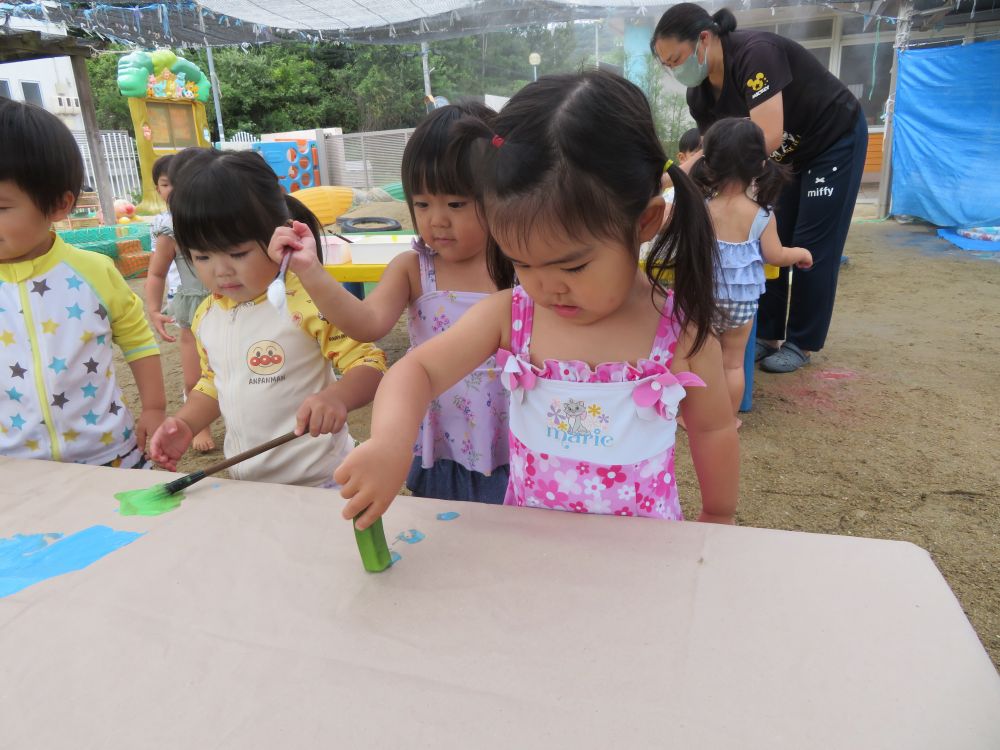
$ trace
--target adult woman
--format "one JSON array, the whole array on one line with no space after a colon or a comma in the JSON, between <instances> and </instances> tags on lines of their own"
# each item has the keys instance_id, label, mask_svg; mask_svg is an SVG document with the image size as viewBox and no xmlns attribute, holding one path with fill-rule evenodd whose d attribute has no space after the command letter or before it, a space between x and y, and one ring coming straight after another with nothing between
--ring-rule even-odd
<instances>
[{"instance_id":1,"label":"adult woman","mask_svg":"<svg viewBox=\"0 0 1000 750\"><path fill-rule=\"evenodd\" d=\"M702 133L719 118L747 116L762 128L772 159L791 166L794 178L782 193L775 210L781 244L809 248L815 261L811 270L794 272L794 284L789 284L789 269L783 269L777 280L769 281L759 307L757 357L763 369L772 372L792 372L808 362L811 354L824 346L833 309L840 262L862 174L867 146L867 125L856 97L802 46L778 35L761 31L736 31L736 18L726 8L712 15L692 2L672 6L658 22L650 45L654 54L686 88L690 112Z\"/></svg>"}]
</instances>

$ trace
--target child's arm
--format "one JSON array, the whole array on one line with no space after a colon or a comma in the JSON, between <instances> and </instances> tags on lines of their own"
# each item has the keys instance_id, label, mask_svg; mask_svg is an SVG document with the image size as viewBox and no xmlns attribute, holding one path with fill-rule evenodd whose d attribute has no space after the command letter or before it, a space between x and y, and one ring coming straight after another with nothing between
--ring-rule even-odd
<instances>
[{"instance_id":1,"label":"child's arm","mask_svg":"<svg viewBox=\"0 0 1000 750\"><path fill-rule=\"evenodd\" d=\"M497 293L478 303L460 318L453 327L413 350L391 368L382 381L376 396L371 428L371 439L350 453L334 474L335 480L342 485L341 495L349 500L343 511L344 518L350 519L362 513L355 526L360 530L367 528L384 513L401 488L412 459L412 450L420 424L432 398L439 395L481 364L503 344L503 332L510 327L511 292Z\"/></svg>"},{"instance_id":2,"label":"child's arm","mask_svg":"<svg viewBox=\"0 0 1000 750\"><path fill-rule=\"evenodd\" d=\"M799 247L783 247L778 235L776 221L772 214L761 238L761 253L765 262L772 265L781 267L794 265L801 269L809 269L812 265L812 255L807 249Z\"/></svg>"},{"instance_id":3,"label":"child's arm","mask_svg":"<svg viewBox=\"0 0 1000 750\"><path fill-rule=\"evenodd\" d=\"M167 342L174 342L175 338L167 333L165 325L174 322L173 318L163 314L161 310L169 267L176 255L176 246L174 241L168 234L161 234L156 237L153 254L151 258L144 289L145 295L145 305L148 318L159 335Z\"/></svg>"},{"instance_id":4,"label":"child's arm","mask_svg":"<svg viewBox=\"0 0 1000 750\"><path fill-rule=\"evenodd\" d=\"M383 375L383 370L368 366L354 367L344 374L340 379L323 390L306 398L296 414L296 423L295 432L300 435L308 432L313 436L337 432L342 428L350 411L365 406L372 401Z\"/></svg>"},{"instance_id":5,"label":"child's arm","mask_svg":"<svg viewBox=\"0 0 1000 750\"><path fill-rule=\"evenodd\" d=\"M204 303L196 312L192 326L200 363L201 377L178 412L173 416L166 418L151 439L149 454L153 461L171 471L175 471L179 460L190 445L195 435L208 426L221 415L217 390L214 383L214 373L209 364L207 353L198 334L202 318L208 308Z\"/></svg>"},{"instance_id":6,"label":"child's arm","mask_svg":"<svg viewBox=\"0 0 1000 750\"><path fill-rule=\"evenodd\" d=\"M709 337L700 351L686 360L681 357L689 350L691 338L686 332L678 343L675 371L689 370L706 382L706 387L690 387L680 405L688 435L689 446L702 494L702 511L698 520L711 522L732 524L738 500L739 460L739 440L723 369L720 343L715 337Z\"/></svg>"},{"instance_id":7,"label":"child's arm","mask_svg":"<svg viewBox=\"0 0 1000 750\"><path fill-rule=\"evenodd\" d=\"M164 420L165 416L166 402L160 355L159 354L129 361L129 365L138 389L141 406L141 412L136 422L136 437L139 448L145 452L147 437L152 436Z\"/></svg>"},{"instance_id":8,"label":"child's arm","mask_svg":"<svg viewBox=\"0 0 1000 750\"><path fill-rule=\"evenodd\" d=\"M194 436L220 416L218 400L200 390L192 390L184 404L176 415L166 418L154 433L150 441L149 456L155 462L170 471L176 471L178 462L192 442Z\"/></svg>"},{"instance_id":9,"label":"child's arm","mask_svg":"<svg viewBox=\"0 0 1000 750\"><path fill-rule=\"evenodd\" d=\"M389 333L398 321L411 297L410 279L408 268L415 260L410 253L394 259L388 266L375 290L364 300L357 299L325 271L316 254L315 240L307 225L293 221L293 226L277 228L268 247L268 253L273 261L280 263L285 252L293 252L288 267L297 275L319 311L334 325L354 340L364 342L376 341Z\"/></svg>"}]
</instances>

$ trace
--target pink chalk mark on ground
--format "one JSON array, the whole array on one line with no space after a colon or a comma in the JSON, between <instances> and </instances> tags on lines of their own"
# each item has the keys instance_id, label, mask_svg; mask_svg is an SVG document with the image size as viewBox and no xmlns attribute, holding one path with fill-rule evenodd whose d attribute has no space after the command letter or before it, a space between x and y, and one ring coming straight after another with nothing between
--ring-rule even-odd
<instances>
[{"instance_id":1,"label":"pink chalk mark on ground","mask_svg":"<svg viewBox=\"0 0 1000 750\"><path fill-rule=\"evenodd\" d=\"M816 373L816 377L823 380L850 380L857 379L858 374L852 371L842 370L826 370Z\"/></svg>"}]
</instances>

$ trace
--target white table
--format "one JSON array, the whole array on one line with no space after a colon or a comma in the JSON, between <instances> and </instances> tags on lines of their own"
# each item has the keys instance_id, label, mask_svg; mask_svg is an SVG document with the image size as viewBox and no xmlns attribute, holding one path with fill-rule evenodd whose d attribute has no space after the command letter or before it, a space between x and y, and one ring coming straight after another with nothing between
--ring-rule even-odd
<instances>
[{"instance_id":1,"label":"white table","mask_svg":"<svg viewBox=\"0 0 1000 750\"><path fill-rule=\"evenodd\" d=\"M925 552L907 543L752 529L602 517L402 497L384 519L389 538L414 527L427 536L419 544L395 543L402 560L381 575L364 573L349 524L339 519L340 496L328 491L207 479L174 511L158 517L118 517L112 492L148 486L170 475L0 459L0 535L76 531L97 524L147 533L81 571L50 579L0 600L0 747L10 748L675 748L929 748L1000 748L1000 679L953 595ZM436 520L443 511L459 511L457 520Z\"/></svg>"}]
</instances>

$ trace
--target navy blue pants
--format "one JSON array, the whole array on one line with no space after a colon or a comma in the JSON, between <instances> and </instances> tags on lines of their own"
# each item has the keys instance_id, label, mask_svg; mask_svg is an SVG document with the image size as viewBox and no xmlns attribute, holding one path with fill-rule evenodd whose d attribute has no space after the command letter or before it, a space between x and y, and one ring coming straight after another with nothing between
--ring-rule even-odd
<instances>
[{"instance_id":1,"label":"navy blue pants","mask_svg":"<svg viewBox=\"0 0 1000 750\"><path fill-rule=\"evenodd\" d=\"M760 297L757 337L768 340L788 340L806 351L818 351L824 346L833 311L840 264L862 176L866 154L868 134L866 121L861 114L854 129L798 171L793 181L784 189L775 208L778 234L785 247L804 247L812 253L814 264L810 270L794 270L789 301L789 268L782 268L777 279L767 281L765 294Z\"/></svg>"}]
</instances>

